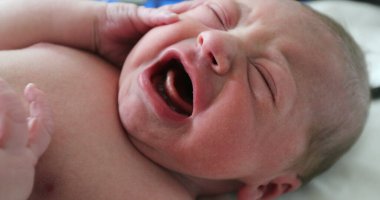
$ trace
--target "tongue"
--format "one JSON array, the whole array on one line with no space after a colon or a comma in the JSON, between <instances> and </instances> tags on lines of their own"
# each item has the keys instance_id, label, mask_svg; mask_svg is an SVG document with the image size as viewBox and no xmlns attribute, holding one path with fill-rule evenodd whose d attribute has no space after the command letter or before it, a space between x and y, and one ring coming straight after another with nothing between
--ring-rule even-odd
<instances>
[{"instance_id":1,"label":"tongue","mask_svg":"<svg viewBox=\"0 0 380 200\"><path fill-rule=\"evenodd\" d=\"M192 109L193 109L192 105L183 99L179 94L176 87L175 86L175 78L176 74L174 70L172 69L170 69L167 73L167 77L165 83L165 87L167 94L174 104L181 109L187 113L192 113Z\"/></svg>"}]
</instances>

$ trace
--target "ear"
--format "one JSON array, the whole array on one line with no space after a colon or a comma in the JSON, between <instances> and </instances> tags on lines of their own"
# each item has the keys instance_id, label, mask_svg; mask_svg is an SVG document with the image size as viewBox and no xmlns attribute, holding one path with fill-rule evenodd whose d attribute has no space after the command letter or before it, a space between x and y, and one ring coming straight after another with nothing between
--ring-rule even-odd
<instances>
[{"instance_id":1,"label":"ear","mask_svg":"<svg viewBox=\"0 0 380 200\"><path fill-rule=\"evenodd\" d=\"M297 175L283 175L285 176L280 176L273 179L269 182L264 184L258 185L246 185L241 188L238 192L238 200L272 200L286 193L291 192L298 189L302 184Z\"/></svg>"}]
</instances>

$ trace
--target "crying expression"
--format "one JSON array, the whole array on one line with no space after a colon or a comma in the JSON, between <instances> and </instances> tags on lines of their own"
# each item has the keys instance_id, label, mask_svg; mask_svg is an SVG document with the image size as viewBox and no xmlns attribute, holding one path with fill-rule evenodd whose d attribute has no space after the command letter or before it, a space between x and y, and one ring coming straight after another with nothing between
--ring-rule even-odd
<instances>
[{"instance_id":1,"label":"crying expression","mask_svg":"<svg viewBox=\"0 0 380 200\"><path fill-rule=\"evenodd\" d=\"M176 23L155 28L146 34L127 57L120 79L119 102L119 111L121 119L133 144L146 156L166 168L194 176L209 178L231 178L242 177L256 170L265 175L264 169L269 173L273 168L286 165L289 157L298 154L304 138L296 135L306 127L298 119L307 119L298 111L305 110L296 104L297 96L296 84L290 69L291 65L283 54L284 44L299 45L302 37L294 34L286 25L287 21L297 20L300 16L292 14L292 9L300 9L298 3L291 1L212 0L203 2L195 8L181 15L181 20ZM290 9L281 4L291 4L294 8ZM272 17L274 11L279 17ZM272 10L267 13L260 10ZM285 131L280 127L287 127Z\"/></svg>"}]
</instances>

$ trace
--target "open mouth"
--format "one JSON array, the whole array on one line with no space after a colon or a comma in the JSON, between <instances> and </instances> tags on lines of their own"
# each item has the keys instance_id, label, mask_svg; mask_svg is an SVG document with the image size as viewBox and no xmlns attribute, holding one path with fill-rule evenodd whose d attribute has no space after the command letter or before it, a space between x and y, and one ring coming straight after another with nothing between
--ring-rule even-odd
<instances>
[{"instance_id":1,"label":"open mouth","mask_svg":"<svg viewBox=\"0 0 380 200\"><path fill-rule=\"evenodd\" d=\"M156 90L168 106L174 111L182 115L191 116L193 109L193 88L191 80L189 76L185 70L181 62L177 59L172 59L167 62L162 64L161 70L154 74L151 79L154 86Z\"/></svg>"}]
</instances>

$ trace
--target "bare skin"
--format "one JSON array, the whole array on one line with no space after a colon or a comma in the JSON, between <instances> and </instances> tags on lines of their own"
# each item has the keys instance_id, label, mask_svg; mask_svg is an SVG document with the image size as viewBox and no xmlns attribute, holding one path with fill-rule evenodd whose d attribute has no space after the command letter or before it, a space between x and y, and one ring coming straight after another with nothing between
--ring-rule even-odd
<instances>
[{"instance_id":1,"label":"bare skin","mask_svg":"<svg viewBox=\"0 0 380 200\"><path fill-rule=\"evenodd\" d=\"M57 129L51 147L38 165L35 188L30 199L164 199L193 199L201 195L238 191L238 200L263 199L268 200L297 189L302 184L297 175L297 169L289 167L306 149L306 131L310 122L309 104L302 96L307 89L295 87L304 83L306 78L298 79L292 72L307 63L306 73L312 74L319 64L314 58L314 52L324 48L331 40L326 36L318 49L304 41L313 41L313 34L301 34L304 26L297 26L301 31L285 24L298 24L302 16L294 13L303 13L304 8L294 1L200 0L195 8L181 14L179 22L156 28L140 40L128 57L121 76L119 98L119 112L123 123L138 150L133 148L119 122L116 99L118 87L117 83L119 72L95 57L77 51L54 47L35 47L23 50L2 52L0 56L0 75L19 91L29 82L35 82L47 95L52 104ZM29 15L18 17L20 24L14 26L15 15L11 14L2 21L10 26L3 26L5 36L13 35L16 30L32 29L43 30L40 34L26 34L21 30L22 45L19 38L11 37L12 45L4 45L4 49L19 48L42 41L55 43L95 51L107 58L119 57L120 47L114 37L124 34L108 15L109 23L96 31L93 26L104 19L82 14L92 8L96 11L98 7L83 7L72 4L54 6L60 15L42 3L33 11L28 7L16 13ZM192 79L193 109L192 115L179 115L170 108L156 89L160 84L151 77L162 79L160 74L167 63L166 59L179 60ZM138 151L164 168L171 171L172 176L140 155ZM35 17L42 7L45 14L39 14L32 24L23 20ZM46 13L56 17L40 24L41 19L45 20ZM110 33L102 42L102 31ZM74 18L66 18L68 11L72 11ZM275 12L278 17L273 18L268 10ZM106 46L109 41L117 43ZM71 23L77 20L84 23Z\"/></svg>"},{"instance_id":2,"label":"bare skin","mask_svg":"<svg viewBox=\"0 0 380 200\"><path fill-rule=\"evenodd\" d=\"M55 127L54 136L48 149L39 162L36 169L35 185L29 200L66 199L107 199L111 198L115 200L128 198L133 199L192 199L187 191L163 170L138 153L129 141L118 119L116 99L118 78L119 72L98 58L89 54L67 48L50 45L39 45L24 49L0 52L0 74L20 95L27 83L32 82L45 92L52 108Z\"/></svg>"}]
</instances>

